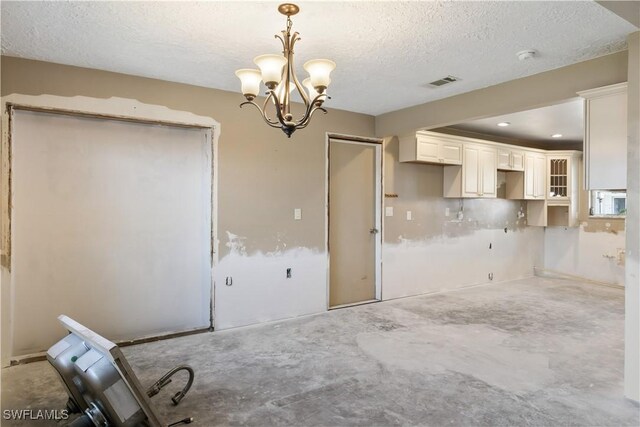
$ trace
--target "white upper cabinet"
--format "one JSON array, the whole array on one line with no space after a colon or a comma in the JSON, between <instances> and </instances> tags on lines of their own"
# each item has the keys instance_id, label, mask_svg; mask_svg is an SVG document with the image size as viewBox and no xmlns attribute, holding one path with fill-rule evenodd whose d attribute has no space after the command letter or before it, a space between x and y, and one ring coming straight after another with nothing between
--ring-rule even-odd
<instances>
[{"instance_id":1,"label":"white upper cabinet","mask_svg":"<svg viewBox=\"0 0 640 427\"><path fill-rule=\"evenodd\" d=\"M462 165L462 144L457 137L425 131L426 132L418 132L413 136L400 138L400 143L399 162L412 162L431 163L447 165Z\"/></svg>"},{"instance_id":2,"label":"white upper cabinet","mask_svg":"<svg viewBox=\"0 0 640 427\"><path fill-rule=\"evenodd\" d=\"M496 189L497 177L496 159L497 153L495 147L490 145L472 144L465 143L463 147L462 166L447 166L444 168L443 191L444 197L467 198L495 198L497 193Z\"/></svg>"},{"instance_id":3,"label":"white upper cabinet","mask_svg":"<svg viewBox=\"0 0 640 427\"><path fill-rule=\"evenodd\" d=\"M531 200L535 200L539 199L544 200L546 197L546 187L547 163L545 154L536 152L526 152L524 156L525 161L524 176L524 192L523 199Z\"/></svg>"},{"instance_id":4,"label":"white upper cabinet","mask_svg":"<svg viewBox=\"0 0 640 427\"><path fill-rule=\"evenodd\" d=\"M584 172L586 189L626 189L627 129L627 82L581 92L577 93L585 99Z\"/></svg>"},{"instance_id":5,"label":"white upper cabinet","mask_svg":"<svg viewBox=\"0 0 640 427\"><path fill-rule=\"evenodd\" d=\"M514 150L507 147L502 146L497 149L497 169L501 170L510 171L524 171L524 152L519 150Z\"/></svg>"}]
</instances>

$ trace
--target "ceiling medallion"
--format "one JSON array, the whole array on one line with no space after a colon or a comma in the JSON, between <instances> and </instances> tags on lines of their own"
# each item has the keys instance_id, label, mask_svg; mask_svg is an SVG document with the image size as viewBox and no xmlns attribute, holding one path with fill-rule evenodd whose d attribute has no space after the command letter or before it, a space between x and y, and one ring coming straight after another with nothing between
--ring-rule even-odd
<instances>
[{"instance_id":1,"label":"ceiling medallion","mask_svg":"<svg viewBox=\"0 0 640 427\"><path fill-rule=\"evenodd\" d=\"M278 6L278 11L287 17L287 25L285 30L281 31L282 35L274 36L281 41L283 48L282 55L272 54L261 55L255 58L254 62L260 69L240 69L235 73L241 81L242 92L247 100L239 105L242 107L247 104L254 105L260 112L264 120L269 126L279 128L289 137L298 129L305 128L309 123L314 113L318 110L327 112L322 105L328 97L326 90L331 81L330 74L337 66L333 61L326 59L315 59L306 62L303 67L310 75L301 84L295 75L294 58L294 45L300 38L297 32L291 33L292 23L290 17L299 12L299 8L296 4L286 3ZM305 110L299 120L294 120L291 110L291 93L296 89L304 102ZM254 100L260 91L261 81L265 84L268 90L266 98L261 108ZM274 105L275 115L273 119L268 116L267 109L270 104Z\"/></svg>"}]
</instances>

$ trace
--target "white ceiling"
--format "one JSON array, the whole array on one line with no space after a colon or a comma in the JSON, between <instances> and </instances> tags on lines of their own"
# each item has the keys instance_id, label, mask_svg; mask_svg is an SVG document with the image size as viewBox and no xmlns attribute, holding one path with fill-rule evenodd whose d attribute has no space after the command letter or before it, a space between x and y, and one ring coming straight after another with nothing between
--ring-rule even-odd
<instances>
[{"instance_id":1,"label":"white ceiling","mask_svg":"<svg viewBox=\"0 0 640 427\"><path fill-rule=\"evenodd\" d=\"M320 2L300 1L301 13L293 18L295 30L300 32L302 39L296 46L297 66L314 57L327 57L337 62L330 93L333 98L327 106L377 115L386 112L450 96L570 64L624 49L626 35L636 30L634 26L598 4L590 1L549 2L527 1L491 2L389 2L371 1L349 2ZM280 44L273 36L285 26L285 19L277 11L278 2L210 1L206 2L1 2L1 36L2 54L100 69L234 91L240 91L234 70L252 66L252 58L263 53L278 53ZM460 78L459 82L436 89L424 87L427 83L450 74ZM515 53L528 47L538 50L539 58L522 62L517 60Z\"/></svg>"},{"instance_id":2,"label":"white ceiling","mask_svg":"<svg viewBox=\"0 0 640 427\"><path fill-rule=\"evenodd\" d=\"M482 134L535 142L556 143L568 143L583 142L583 99L576 99L569 102L505 115L471 121L454 125L453 128ZM509 122L510 126L504 127L496 126L502 122ZM551 134L563 134L562 138L552 138Z\"/></svg>"}]
</instances>

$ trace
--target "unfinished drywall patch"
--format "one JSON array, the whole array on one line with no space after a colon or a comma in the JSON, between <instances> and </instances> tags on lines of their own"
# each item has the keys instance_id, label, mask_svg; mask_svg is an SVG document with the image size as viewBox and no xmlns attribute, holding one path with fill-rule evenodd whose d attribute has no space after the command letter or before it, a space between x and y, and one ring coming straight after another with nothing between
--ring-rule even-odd
<instances>
[{"instance_id":1,"label":"unfinished drywall patch","mask_svg":"<svg viewBox=\"0 0 640 427\"><path fill-rule=\"evenodd\" d=\"M0 284L2 299L2 364L7 365L11 356L18 354L15 352L37 351L43 348L40 344L34 347L24 346L13 348L15 333L14 305L16 292L15 277L11 275L10 267L17 261L11 259L10 211L13 201L8 198L12 195L8 190L11 186L11 168L6 166L11 164L8 154L10 145L9 114L14 109L44 111L53 111L74 116L78 114L101 118L108 118L125 121L158 124L167 124L174 127L203 128L206 136L205 146L209 146L208 162L207 187L211 192L212 200L208 203L209 209L215 212L215 198L217 194L215 190L217 172L215 167L217 142L220 130L216 121L209 117L198 116L184 111L174 111L162 106L143 104L135 100L119 98L112 98L107 100L84 97L34 96L18 95L14 94L2 98L3 111L2 130L2 149L3 161L2 176L3 196L2 200L3 264ZM210 218L212 224L211 232L213 235L218 215L212 214ZM175 324L176 329L169 326L164 328L162 332L173 332L181 327ZM209 286L205 286L205 298L210 299ZM215 262L217 252L214 248L211 261ZM216 248L214 240L211 245ZM205 256L209 257L208 250Z\"/></svg>"},{"instance_id":2,"label":"unfinished drywall patch","mask_svg":"<svg viewBox=\"0 0 640 427\"><path fill-rule=\"evenodd\" d=\"M263 322L322 312L327 309L326 274L326 253L303 247L282 250L276 246L270 252L252 251L248 252L245 244L246 238L227 231L227 241L225 245L230 252L221 258L215 270L215 321L216 329L225 329Z\"/></svg>"},{"instance_id":3,"label":"unfinished drywall patch","mask_svg":"<svg viewBox=\"0 0 640 427\"><path fill-rule=\"evenodd\" d=\"M617 232L595 232L586 230L587 224L583 223L578 227L573 228L561 227L547 227L545 234L545 247L544 268L551 271L587 279L608 284L624 285L625 234Z\"/></svg>"},{"instance_id":4,"label":"unfinished drywall patch","mask_svg":"<svg viewBox=\"0 0 640 427\"><path fill-rule=\"evenodd\" d=\"M384 249L383 288L383 299L390 299L425 293L444 291L493 281L498 282L533 276L535 266L542 264L543 230L537 227L528 227L518 230L486 229L456 236L443 234L437 237L418 240L402 240L396 244L387 242Z\"/></svg>"}]
</instances>

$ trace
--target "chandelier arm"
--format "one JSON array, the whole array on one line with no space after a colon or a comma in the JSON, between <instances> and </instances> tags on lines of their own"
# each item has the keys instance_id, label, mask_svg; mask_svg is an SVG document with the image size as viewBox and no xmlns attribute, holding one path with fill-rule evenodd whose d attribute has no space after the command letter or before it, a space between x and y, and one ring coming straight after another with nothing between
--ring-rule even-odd
<instances>
[{"instance_id":1,"label":"chandelier arm","mask_svg":"<svg viewBox=\"0 0 640 427\"><path fill-rule=\"evenodd\" d=\"M293 47L296 41L301 40L296 31L291 38L290 47L289 63L288 65L290 72L293 77L293 82L305 105L305 108L308 109L310 104L310 100L308 95L303 87L299 81L295 72L294 57Z\"/></svg>"},{"instance_id":2,"label":"chandelier arm","mask_svg":"<svg viewBox=\"0 0 640 427\"><path fill-rule=\"evenodd\" d=\"M327 110L325 108L321 107L315 107L311 109L311 110L307 121L301 124L296 126L297 129L303 129L308 126L308 125L310 122L310 120L314 113L318 110L320 110L327 114Z\"/></svg>"},{"instance_id":3,"label":"chandelier arm","mask_svg":"<svg viewBox=\"0 0 640 427\"><path fill-rule=\"evenodd\" d=\"M284 124L285 122L280 105L280 101L275 93L275 91L271 90L270 89L269 97L272 98L276 108L276 113L278 120L280 124Z\"/></svg>"},{"instance_id":4,"label":"chandelier arm","mask_svg":"<svg viewBox=\"0 0 640 427\"><path fill-rule=\"evenodd\" d=\"M279 123L277 121L271 120L267 114L267 105L269 101L271 98L271 94L268 94L270 95L266 97L262 107L261 110L263 117L268 123L274 127L279 127Z\"/></svg>"},{"instance_id":5,"label":"chandelier arm","mask_svg":"<svg viewBox=\"0 0 640 427\"><path fill-rule=\"evenodd\" d=\"M266 115L265 111L257 104L255 102L251 101L246 101L240 104L240 108L247 104L255 106L260 112L263 118L268 125L272 127L279 128L280 126L278 123L270 121Z\"/></svg>"},{"instance_id":6,"label":"chandelier arm","mask_svg":"<svg viewBox=\"0 0 640 427\"><path fill-rule=\"evenodd\" d=\"M324 93L316 96L307 106L306 111L302 118L298 121L298 124L302 124L304 123L311 118L311 116L316 109L321 108L318 106L316 106L316 103L321 100L320 99L324 97L323 102L327 97L326 93ZM326 114L326 110L322 109L324 110Z\"/></svg>"},{"instance_id":7,"label":"chandelier arm","mask_svg":"<svg viewBox=\"0 0 640 427\"><path fill-rule=\"evenodd\" d=\"M277 39L278 39L281 41L283 48L283 52L286 48L285 46L285 42L283 38L283 37L280 36L276 34L274 37ZM284 37L285 32L286 31L282 31Z\"/></svg>"}]
</instances>

